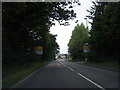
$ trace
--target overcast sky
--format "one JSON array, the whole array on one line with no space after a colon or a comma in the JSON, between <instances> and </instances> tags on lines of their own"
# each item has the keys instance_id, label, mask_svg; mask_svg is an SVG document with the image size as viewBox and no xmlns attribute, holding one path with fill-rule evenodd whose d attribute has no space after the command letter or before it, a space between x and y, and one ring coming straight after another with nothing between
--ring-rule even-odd
<instances>
[{"instance_id":1,"label":"overcast sky","mask_svg":"<svg viewBox=\"0 0 120 90\"><path fill-rule=\"evenodd\" d=\"M77 20L79 20L78 23L79 24L83 23L86 27L86 20L83 18L87 17L85 16L90 14L87 12L87 8L89 10L92 5L93 5L91 1L95 1L93 0L79 0L81 4L80 6L74 6L74 8L73 8L76 14L77 14L77 18L76 18L73 20L71 20L69 21L70 25L68 26L63 26L61 25L60 27L59 23L56 22L56 25L51 27L50 29L50 33L55 34L57 35L56 39L58 39L56 41L60 47L60 53L65 53L63 54L68 53L68 48L67 44L68 44L72 34L72 32L74 29L74 28L77 24L74 22ZM91 26L88 22L88 26L90 29Z\"/></svg>"}]
</instances>

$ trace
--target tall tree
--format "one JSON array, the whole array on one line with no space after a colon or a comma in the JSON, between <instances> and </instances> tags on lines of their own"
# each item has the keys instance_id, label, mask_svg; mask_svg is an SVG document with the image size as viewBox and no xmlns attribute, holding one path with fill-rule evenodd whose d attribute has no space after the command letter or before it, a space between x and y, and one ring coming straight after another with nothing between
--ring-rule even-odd
<instances>
[{"instance_id":1,"label":"tall tree","mask_svg":"<svg viewBox=\"0 0 120 90\"><path fill-rule=\"evenodd\" d=\"M82 59L84 56L83 50L83 46L85 42L88 42L88 28L87 30L83 24L82 22L81 25L78 24L73 31L72 34L71 38L68 44L69 50L69 52L73 58L73 60L78 59Z\"/></svg>"},{"instance_id":2,"label":"tall tree","mask_svg":"<svg viewBox=\"0 0 120 90\"><path fill-rule=\"evenodd\" d=\"M120 25L118 22L120 22L118 18L120 17L119 13L118 15L119 9L119 7L120 3L105 3L101 2L97 3L94 2L93 1L94 5L90 11L89 10L87 11L91 13L90 14L88 17L93 20L92 24L92 28L90 32L91 37L90 38L91 54L90 52L91 59L89 60L99 61L99 62L107 60L108 61L112 60L117 61L119 57L118 52L119 54L118 48L120 37L120 32L117 30L120 29L119 25Z\"/></svg>"}]
</instances>

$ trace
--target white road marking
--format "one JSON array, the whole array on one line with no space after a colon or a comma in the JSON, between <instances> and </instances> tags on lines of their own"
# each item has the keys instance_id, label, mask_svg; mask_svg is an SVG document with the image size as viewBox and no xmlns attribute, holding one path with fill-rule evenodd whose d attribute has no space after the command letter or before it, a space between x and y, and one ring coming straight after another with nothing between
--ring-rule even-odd
<instances>
[{"instance_id":1,"label":"white road marking","mask_svg":"<svg viewBox=\"0 0 120 90\"><path fill-rule=\"evenodd\" d=\"M77 73L77 74L85 79L93 84L99 88L103 90L106 90L104 88L93 81L83 75L79 73ZM67 68L71 70L72 71L73 71L75 70L71 68L66 65L63 63L61 63L65 66L67 66Z\"/></svg>"},{"instance_id":2,"label":"white road marking","mask_svg":"<svg viewBox=\"0 0 120 90\"><path fill-rule=\"evenodd\" d=\"M69 67L63 63L60 64L62 64L72 71L73 71L75 70Z\"/></svg>"},{"instance_id":3,"label":"white road marking","mask_svg":"<svg viewBox=\"0 0 120 90\"><path fill-rule=\"evenodd\" d=\"M85 79L93 84L103 90L106 90L104 88L91 80L83 75L79 73L76 73Z\"/></svg>"},{"instance_id":4,"label":"white road marking","mask_svg":"<svg viewBox=\"0 0 120 90\"><path fill-rule=\"evenodd\" d=\"M72 71L74 71L72 68L68 67L66 68L68 68Z\"/></svg>"},{"instance_id":5,"label":"white road marking","mask_svg":"<svg viewBox=\"0 0 120 90\"><path fill-rule=\"evenodd\" d=\"M77 73L77 74L85 79L93 84L99 88L103 90L106 90L104 88L93 81L83 75L79 73ZM61 63L65 66L67 66L67 68L71 70L72 71L73 71L75 70L71 68L66 65L63 63Z\"/></svg>"},{"instance_id":6,"label":"white road marking","mask_svg":"<svg viewBox=\"0 0 120 90\"><path fill-rule=\"evenodd\" d=\"M24 78L17 83L10 88L14 88L15 88L21 84L22 83L29 78L34 74L39 71L39 69L35 71ZM12 89L10 89L10 90L11 90Z\"/></svg>"}]
</instances>

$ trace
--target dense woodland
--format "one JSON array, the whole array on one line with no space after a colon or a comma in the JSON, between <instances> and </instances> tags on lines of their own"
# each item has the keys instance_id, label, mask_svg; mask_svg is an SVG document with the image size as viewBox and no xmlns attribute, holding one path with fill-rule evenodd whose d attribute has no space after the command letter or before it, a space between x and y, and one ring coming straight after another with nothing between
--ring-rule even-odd
<instances>
[{"instance_id":1,"label":"dense woodland","mask_svg":"<svg viewBox=\"0 0 120 90\"><path fill-rule=\"evenodd\" d=\"M49 2L40 3L30 2L13 2L5 3L6 2L2 3L2 27L3 39L2 37L3 49L2 51L3 55L3 68L8 68L18 66L25 64L28 64L33 62L49 60L53 60L55 56L56 53L58 53L59 47L57 43L56 42L56 35L53 35L49 33L49 30L52 25L55 25L54 21L57 20L60 24L61 25L67 25L68 23L67 21L76 17L76 15L72 9L72 4L78 4L80 3L60 2L62 3L56 2L55 3ZM42 46L43 48L43 55L40 56L40 55L35 54L34 48L37 46Z\"/></svg>"},{"instance_id":2,"label":"dense woodland","mask_svg":"<svg viewBox=\"0 0 120 90\"><path fill-rule=\"evenodd\" d=\"M92 19L91 26L92 24L91 30L89 30L89 36L88 43L89 43L90 51L87 56L87 57L89 61L100 62L106 61L117 62L119 59L120 61L120 54L119 56L120 50L120 12L120 2L112 3L111 1L110 3L104 2L97 2L99 3L93 2L93 5L90 10L86 10L91 14L87 16L87 18ZM84 37L81 37L81 33L79 33L81 29L82 28L77 26L76 26L72 34L71 40L70 40L68 45L69 47L69 51L72 57L76 57L76 53L74 56L74 50L71 50L74 48L79 49L75 52L80 54L82 52L81 48L84 46L82 46L83 42L86 42L86 40L78 43L76 40L80 40ZM85 28L83 28L84 32L88 33L88 32L86 32ZM76 27L78 27L79 30L76 30ZM83 57L79 57L80 60ZM73 34L75 34L76 31L76 35ZM73 36L76 36L76 39L75 37ZM77 45L78 44L80 45Z\"/></svg>"}]
</instances>

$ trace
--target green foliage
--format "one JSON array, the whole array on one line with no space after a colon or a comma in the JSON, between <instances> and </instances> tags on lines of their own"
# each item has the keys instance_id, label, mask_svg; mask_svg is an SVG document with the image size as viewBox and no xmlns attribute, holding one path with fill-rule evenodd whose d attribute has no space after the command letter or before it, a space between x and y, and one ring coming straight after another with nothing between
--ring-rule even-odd
<instances>
[{"instance_id":1,"label":"green foliage","mask_svg":"<svg viewBox=\"0 0 120 90\"><path fill-rule=\"evenodd\" d=\"M94 3L94 5L91 9L90 11L88 10L90 13L90 15L88 17L91 19L93 19L92 26L92 28L90 32L90 37L91 35L90 39L89 44L90 42L91 53L89 55L90 60L92 60L98 62L107 61L105 60L110 61L110 60L115 62L119 60L120 56L119 57L119 53L118 49L119 51L120 41L120 18L119 20L120 16L119 12L120 8L120 2L118 3L106 3L100 2L98 3Z\"/></svg>"},{"instance_id":2,"label":"green foliage","mask_svg":"<svg viewBox=\"0 0 120 90\"><path fill-rule=\"evenodd\" d=\"M69 52L73 58L74 59L80 59L84 58L83 47L84 43L87 42L88 42L88 29L86 29L84 25L83 26L83 22L81 25L77 25L73 31L72 34L71 38L68 44L69 50Z\"/></svg>"},{"instance_id":3,"label":"green foliage","mask_svg":"<svg viewBox=\"0 0 120 90\"><path fill-rule=\"evenodd\" d=\"M3 4L2 2L2 16L3 20L2 21L3 27L2 33L3 31L3 67L5 67L7 68L16 66L28 63L34 62L54 59L55 53L57 53L59 49L59 47L55 40L57 40L56 39L55 35L50 34L49 31L50 28L53 24L54 26L54 21L57 20L60 24L65 25L66 25L67 21L71 19L74 19L76 15L73 10L69 10L65 8L68 6L69 6L69 4L64 2L59 3L59 2L52 3L52 2L37 3L35 2L30 3L26 2L17 2L13 3L13 2L8 3L4 2ZM43 54L42 56L36 55L34 52L34 48L37 46L43 46Z\"/></svg>"}]
</instances>

